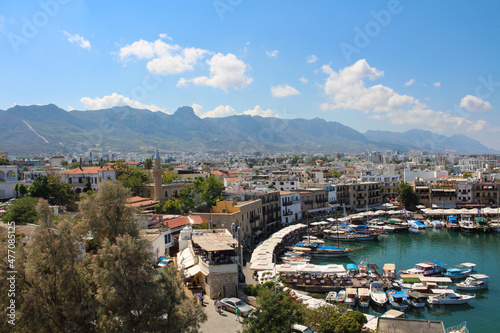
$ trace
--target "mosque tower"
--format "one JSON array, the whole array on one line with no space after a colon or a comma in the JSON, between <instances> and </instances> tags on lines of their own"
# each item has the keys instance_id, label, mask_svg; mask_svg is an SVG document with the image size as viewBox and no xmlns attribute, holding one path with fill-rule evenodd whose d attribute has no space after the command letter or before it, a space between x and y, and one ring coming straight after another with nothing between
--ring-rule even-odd
<instances>
[{"instance_id":1,"label":"mosque tower","mask_svg":"<svg viewBox=\"0 0 500 333\"><path fill-rule=\"evenodd\" d=\"M154 180L154 200L158 201L162 201L161 193L162 187L162 179L163 171L161 165L161 161L158 150L157 148L154 160L153 176Z\"/></svg>"}]
</instances>

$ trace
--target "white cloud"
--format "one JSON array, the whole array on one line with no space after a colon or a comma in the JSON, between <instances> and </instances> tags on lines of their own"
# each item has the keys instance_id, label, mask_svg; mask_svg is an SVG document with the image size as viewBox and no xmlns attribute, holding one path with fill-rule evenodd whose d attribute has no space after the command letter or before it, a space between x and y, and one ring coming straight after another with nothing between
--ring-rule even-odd
<instances>
[{"instance_id":1,"label":"white cloud","mask_svg":"<svg viewBox=\"0 0 500 333\"><path fill-rule=\"evenodd\" d=\"M322 67L323 72L329 75L323 87L329 101L319 106L324 110L358 110L364 112L374 119L388 119L394 124L414 124L427 125L448 132L460 130L471 131L478 131L486 129L493 130L498 130L488 126L483 120L473 121L460 117L460 113L455 110L448 112L430 110L428 106L411 96L399 94L389 87L380 84L369 86L365 85L365 79L376 80L383 76L384 72L370 66L364 58L355 63L336 72L328 64Z\"/></svg>"},{"instance_id":2,"label":"white cloud","mask_svg":"<svg viewBox=\"0 0 500 333\"><path fill-rule=\"evenodd\" d=\"M432 84L436 87L440 87L441 85L440 81L439 81Z\"/></svg>"},{"instance_id":3,"label":"white cloud","mask_svg":"<svg viewBox=\"0 0 500 333\"><path fill-rule=\"evenodd\" d=\"M413 84L416 80L413 78L411 79L405 83L405 86L409 86Z\"/></svg>"},{"instance_id":4,"label":"white cloud","mask_svg":"<svg viewBox=\"0 0 500 333\"><path fill-rule=\"evenodd\" d=\"M67 109L67 111L72 111L75 109L71 106L68 106Z\"/></svg>"},{"instance_id":5,"label":"white cloud","mask_svg":"<svg viewBox=\"0 0 500 333\"><path fill-rule=\"evenodd\" d=\"M159 33L159 38L163 39L167 39L172 41L174 39L171 37L167 35L169 34L165 33L161 33L160 35Z\"/></svg>"},{"instance_id":6,"label":"white cloud","mask_svg":"<svg viewBox=\"0 0 500 333\"><path fill-rule=\"evenodd\" d=\"M490 103L472 95L466 95L465 97L461 99L460 106L461 107L472 113L477 113L489 111L493 108L492 107Z\"/></svg>"},{"instance_id":7,"label":"white cloud","mask_svg":"<svg viewBox=\"0 0 500 333\"><path fill-rule=\"evenodd\" d=\"M147 68L150 72L162 74L177 74L194 69L195 64L205 56L209 51L202 49L191 47L184 48L176 44L169 44L160 39L153 42L146 41L141 39L129 45L120 48L119 57L122 62L126 63L131 60L150 59L147 64Z\"/></svg>"},{"instance_id":8,"label":"white cloud","mask_svg":"<svg viewBox=\"0 0 500 333\"><path fill-rule=\"evenodd\" d=\"M318 58L316 55L312 55L308 57L307 57L306 61L308 62L306 63L313 63L317 62Z\"/></svg>"},{"instance_id":9,"label":"white cloud","mask_svg":"<svg viewBox=\"0 0 500 333\"><path fill-rule=\"evenodd\" d=\"M266 51L266 54L270 57L277 57L279 53L279 51L278 50L275 50L271 51Z\"/></svg>"},{"instance_id":10,"label":"white cloud","mask_svg":"<svg viewBox=\"0 0 500 333\"><path fill-rule=\"evenodd\" d=\"M87 108L91 110L95 110L111 108L115 106L128 106L139 109L147 109L153 111L164 111L165 109L158 107L154 105L147 105L119 94L113 92L113 94L105 96L101 98L97 97L93 99L89 97L84 97L80 99L80 102Z\"/></svg>"},{"instance_id":11,"label":"white cloud","mask_svg":"<svg viewBox=\"0 0 500 333\"><path fill-rule=\"evenodd\" d=\"M281 86L271 86L271 92L273 97L280 98L296 95L300 94L298 90L286 84L287 85Z\"/></svg>"},{"instance_id":12,"label":"white cloud","mask_svg":"<svg viewBox=\"0 0 500 333\"><path fill-rule=\"evenodd\" d=\"M247 110L242 113L237 113L234 108L229 105L220 105L210 111L204 112L202 106L198 104L194 103L191 107L192 107L196 115L201 118L205 118L209 117L211 118L222 117L226 117L236 115L246 115L268 117L280 117L270 109L264 110L261 106L257 105L252 109Z\"/></svg>"},{"instance_id":13,"label":"white cloud","mask_svg":"<svg viewBox=\"0 0 500 333\"><path fill-rule=\"evenodd\" d=\"M244 115L258 116L265 117L273 117L278 118L279 116L278 114L274 113L274 111L270 109L264 110L260 105L256 105L254 109L250 109L243 112Z\"/></svg>"},{"instance_id":14,"label":"white cloud","mask_svg":"<svg viewBox=\"0 0 500 333\"><path fill-rule=\"evenodd\" d=\"M237 89L242 89L249 85L253 80L252 78L247 76L248 65L229 52L226 56L220 53L217 53L210 59L205 62L209 65L210 77L204 76L196 77L185 82L190 81L199 86L209 86L221 89L225 91L229 88Z\"/></svg>"},{"instance_id":15,"label":"white cloud","mask_svg":"<svg viewBox=\"0 0 500 333\"><path fill-rule=\"evenodd\" d=\"M80 47L89 50L91 49L91 45L90 42L83 37L77 34L72 35L69 33L65 31L62 31L67 38L67 40L71 43L75 43Z\"/></svg>"},{"instance_id":16,"label":"white cloud","mask_svg":"<svg viewBox=\"0 0 500 333\"><path fill-rule=\"evenodd\" d=\"M308 79L307 79L302 76L300 79L299 77L299 81L305 84L308 83Z\"/></svg>"}]
</instances>

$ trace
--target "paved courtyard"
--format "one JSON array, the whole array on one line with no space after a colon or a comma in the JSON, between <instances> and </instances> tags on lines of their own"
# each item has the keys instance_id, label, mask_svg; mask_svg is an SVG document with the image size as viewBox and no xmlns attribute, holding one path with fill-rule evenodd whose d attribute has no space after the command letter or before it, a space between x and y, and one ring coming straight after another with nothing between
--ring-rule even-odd
<instances>
[{"instance_id":1,"label":"paved courtyard","mask_svg":"<svg viewBox=\"0 0 500 333\"><path fill-rule=\"evenodd\" d=\"M207 315L207 321L201 324L200 332L207 333L235 333L242 330L242 325L235 320L235 314L223 310L221 316L214 310L213 300L209 300L208 304L205 303L204 310Z\"/></svg>"}]
</instances>

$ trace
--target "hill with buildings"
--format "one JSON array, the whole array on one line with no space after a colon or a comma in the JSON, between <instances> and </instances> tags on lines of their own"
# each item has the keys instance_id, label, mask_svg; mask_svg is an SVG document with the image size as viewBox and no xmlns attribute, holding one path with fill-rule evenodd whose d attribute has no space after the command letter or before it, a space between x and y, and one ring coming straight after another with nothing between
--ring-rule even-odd
<instances>
[{"instance_id":1,"label":"hill with buildings","mask_svg":"<svg viewBox=\"0 0 500 333\"><path fill-rule=\"evenodd\" d=\"M258 116L238 115L221 118L199 118L190 107L181 107L172 115L133 108L125 106L99 110L79 111L66 111L52 104L46 105L17 106L0 112L0 149L8 151L12 154L32 154L61 152L75 150L85 151L97 147L109 147L132 151L145 146L151 146L163 149L203 149L246 152L251 151L323 152L327 151L358 152L366 150L382 150L386 149L406 151L413 149L433 152L440 151L453 151L461 153L494 153L494 151L463 135L448 137L421 130L413 130L403 133L380 131L369 131L364 134L340 123L317 118L311 119L290 119L266 118Z\"/></svg>"}]
</instances>

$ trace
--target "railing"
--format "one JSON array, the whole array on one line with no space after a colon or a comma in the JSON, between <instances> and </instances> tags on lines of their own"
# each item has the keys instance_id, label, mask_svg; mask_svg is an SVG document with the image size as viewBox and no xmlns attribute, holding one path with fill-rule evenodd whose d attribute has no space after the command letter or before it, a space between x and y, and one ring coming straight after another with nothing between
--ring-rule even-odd
<instances>
[{"instance_id":1,"label":"railing","mask_svg":"<svg viewBox=\"0 0 500 333\"><path fill-rule=\"evenodd\" d=\"M251 223L254 222L258 221L260 219L260 215L254 215L250 216L250 221Z\"/></svg>"},{"instance_id":2,"label":"railing","mask_svg":"<svg viewBox=\"0 0 500 333\"><path fill-rule=\"evenodd\" d=\"M293 214L293 212L292 211L288 211L284 213L283 212L282 216L289 216Z\"/></svg>"},{"instance_id":3,"label":"railing","mask_svg":"<svg viewBox=\"0 0 500 333\"><path fill-rule=\"evenodd\" d=\"M313 204L313 200L306 200L305 199L304 204Z\"/></svg>"},{"instance_id":4,"label":"railing","mask_svg":"<svg viewBox=\"0 0 500 333\"><path fill-rule=\"evenodd\" d=\"M283 206L289 206L293 203L290 201L284 201L283 204Z\"/></svg>"}]
</instances>

